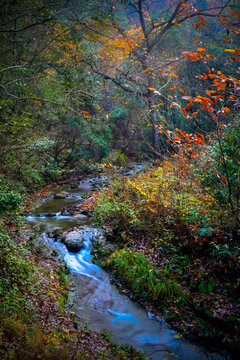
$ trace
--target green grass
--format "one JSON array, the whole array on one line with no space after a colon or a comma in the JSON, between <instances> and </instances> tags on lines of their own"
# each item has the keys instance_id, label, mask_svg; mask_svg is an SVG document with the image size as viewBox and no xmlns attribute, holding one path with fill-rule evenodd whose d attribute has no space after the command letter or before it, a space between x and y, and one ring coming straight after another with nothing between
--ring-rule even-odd
<instances>
[{"instance_id":1,"label":"green grass","mask_svg":"<svg viewBox=\"0 0 240 360\"><path fill-rule=\"evenodd\" d=\"M149 262L144 255L130 250L123 249L115 252L106 263L115 270L123 282L136 294L145 297L150 297L154 301L161 301L166 298L170 299L182 295L182 291L181 287L168 271L161 269L155 269Z\"/></svg>"}]
</instances>

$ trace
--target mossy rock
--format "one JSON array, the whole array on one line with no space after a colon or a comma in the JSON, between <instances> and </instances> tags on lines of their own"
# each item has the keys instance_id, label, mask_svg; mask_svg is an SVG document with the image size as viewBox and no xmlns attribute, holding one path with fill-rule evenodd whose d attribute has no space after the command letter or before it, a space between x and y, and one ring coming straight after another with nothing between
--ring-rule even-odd
<instances>
[{"instance_id":1,"label":"mossy rock","mask_svg":"<svg viewBox=\"0 0 240 360\"><path fill-rule=\"evenodd\" d=\"M60 192L55 194L54 195L54 199L64 199L68 197L68 193L66 192Z\"/></svg>"}]
</instances>

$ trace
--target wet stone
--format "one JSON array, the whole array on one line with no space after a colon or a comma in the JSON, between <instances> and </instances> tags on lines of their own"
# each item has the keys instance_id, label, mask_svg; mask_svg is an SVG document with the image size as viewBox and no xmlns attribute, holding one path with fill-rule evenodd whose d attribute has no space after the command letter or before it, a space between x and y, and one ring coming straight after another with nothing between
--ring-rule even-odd
<instances>
[{"instance_id":1,"label":"wet stone","mask_svg":"<svg viewBox=\"0 0 240 360\"><path fill-rule=\"evenodd\" d=\"M49 237L55 240L56 241L61 241L63 236L63 230L61 229L54 229L56 230L51 231L53 232L47 233L48 237Z\"/></svg>"},{"instance_id":2,"label":"wet stone","mask_svg":"<svg viewBox=\"0 0 240 360\"><path fill-rule=\"evenodd\" d=\"M61 240L66 246L68 250L68 251L73 252L75 253L80 251L83 245L84 239L80 232L76 230L73 230L68 233L63 235Z\"/></svg>"},{"instance_id":3,"label":"wet stone","mask_svg":"<svg viewBox=\"0 0 240 360\"><path fill-rule=\"evenodd\" d=\"M64 207L61 211L61 215L73 215L79 212L80 210L80 205L75 205L77 206L67 207L69 206Z\"/></svg>"},{"instance_id":4,"label":"wet stone","mask_svg":"<svg viewBox=\"0 0 240 360\"><path fill-rule=\"evenodd\" d=\"M68 197L68 193L64 192L60 192L55 194L54 195L54 199L64 199Z\"/></svg>"}]
</instances>

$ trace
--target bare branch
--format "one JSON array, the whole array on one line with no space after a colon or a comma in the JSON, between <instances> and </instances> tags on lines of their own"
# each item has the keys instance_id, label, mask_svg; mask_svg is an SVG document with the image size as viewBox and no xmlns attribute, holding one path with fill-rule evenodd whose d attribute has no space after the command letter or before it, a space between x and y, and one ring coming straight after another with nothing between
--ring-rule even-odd
<instances>
[{"instance_id":1,"label":"bare branch","mask_svg":"<svg viewBox=\"0 0 240 360\"><path fill-rule=\"evenodd\" d=\"M18 65L10 66L6 68L1 69L0 72L0 73L6 71L14 69L17 69L26 67L27 63L26 63L22 65Z\"/></svg>"}]
</instances>

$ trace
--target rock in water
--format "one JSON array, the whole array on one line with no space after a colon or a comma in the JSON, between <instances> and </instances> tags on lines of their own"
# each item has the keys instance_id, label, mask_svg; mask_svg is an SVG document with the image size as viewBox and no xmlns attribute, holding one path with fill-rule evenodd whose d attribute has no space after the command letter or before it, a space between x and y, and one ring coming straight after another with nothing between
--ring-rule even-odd
<instances>
[{"instance_id":1,"label":"rock in water","mask_svg":"<svg viewBox=\"0 0 240 360\"><path fill-rule=\"evenodd\" d=\"M69 251L74 252L74 253L79 252L83 245L84 239L80 232L74 230L70 232L62 237L62 241L66 246Z\"/></svg>"},{"instance_id":2,"label":"rock in water","mask_svg":"<svg viewBox=\"0 0 240 360\"><path fill-rule=\"evenodd\" d=\"M68 197L68 193L64 192L58 192L60 193L56 193L54 196L54 199L64 199Z\"/></svg>"}]
</instances>

